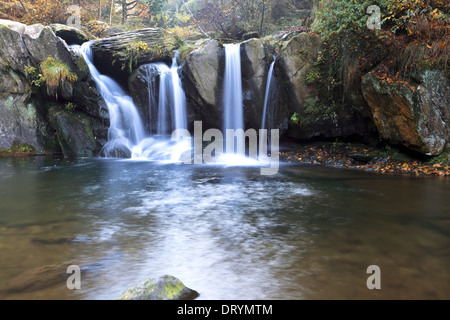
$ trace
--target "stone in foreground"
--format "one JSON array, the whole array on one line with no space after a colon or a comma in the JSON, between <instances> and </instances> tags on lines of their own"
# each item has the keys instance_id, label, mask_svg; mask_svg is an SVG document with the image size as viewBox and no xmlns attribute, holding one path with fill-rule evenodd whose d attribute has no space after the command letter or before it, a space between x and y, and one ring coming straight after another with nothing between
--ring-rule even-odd
<instances>
[{"instance_id":1,"label":"stone in foreground","mask_svg":"<svg viewBox=\"0 0 450 320\"><path fill-rule=\"evenodd\" d=\"M169 275L164 275L157 278L149 278L141 282L135 286L125 291L117 300L193 300L199 296L198 292L187 287L178 279Z\"/></svg>"}]
</instances>

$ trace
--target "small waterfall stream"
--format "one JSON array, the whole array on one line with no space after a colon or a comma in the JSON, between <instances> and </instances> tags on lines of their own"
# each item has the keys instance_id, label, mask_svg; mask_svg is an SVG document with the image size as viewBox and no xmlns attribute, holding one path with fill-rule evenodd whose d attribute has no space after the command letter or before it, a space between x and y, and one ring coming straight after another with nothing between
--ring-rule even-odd
<instances>
[{"instance_id":1,"label":"small waterfall stream","mask_svg":"<svg viewBox=\"0 0 450 320\"><path fill-rule=\"evenodd\" d=\"M225 44L225 64L224 87L224 129L244 129L243 110L242 80L241 69L240 44Z\"/></svg>"},{"instance_id":2,"label":"small waterfall stream","mask_svg":"<svg viewBox=\"0 0 450 320\"><path fill-rule=\"evenodd\" d=\"M113 156L119 153L128 152L138 143L145 138L145 132L143 123L138 111L131 97L125 93L123 89L111 78L105 75L101 75L93 63L93 54L90 46L90 42L86 42L78 49L84 58L88 66L90 73L96 84L99 92L105 101L108 108L110 119L110 126L108 132L108 141L102 151L104 156Z\"/></svg>"},{"instance_id":3,"label":"small waterfall stream","mask_svg":"<svg viewBox=\"0 0 450 320\"><path fill-rule=\"evenodd\" d=\"M273 71L276 58L274 55L274 59L270 66L267 79L265 93L263 112L261 127L261 129L272 129L273 123L273 96L272 92L274 88L274 82Z\"/></svg>"}]
</instances>

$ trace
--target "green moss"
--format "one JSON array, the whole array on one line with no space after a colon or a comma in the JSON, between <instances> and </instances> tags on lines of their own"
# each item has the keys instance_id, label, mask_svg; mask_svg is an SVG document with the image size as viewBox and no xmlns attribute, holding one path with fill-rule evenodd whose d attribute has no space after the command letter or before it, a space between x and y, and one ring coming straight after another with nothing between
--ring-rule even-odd
<instances>
[{"instance_id":1,"label":"green moss","mask_svg":"<svg viewBox=\"0 0 450 320\"><path fill-rule=\"evenodd\" d=\"M190 43L186 42L183 42L183 43L178 49L182 63L184 63L191 52L196 49L196 48L195 44Z\"/></svg>"},{"instance_id":2,"label":"green moss","mask_svg":"<svg viewBox=\"0 0 450 320\"><path fill-rule=\"evenodd\" d=\"M306 74L305 78L305 82L307 85L311 85L315 84L320 81L321 77L320 68L316 67L313 67L308 74Z\"/></svg>"},{"instance_id":3,"label":"green moss","mask_svg":"<svg viewBox=\"0 0 450 320\"><path fill-rule=\"evenodd\" d=\"M320 120L325 121L329 121L331 120L333 124L338 125L338 106L334 103L324 103L322 100L313 98L307 98L304 103L305 111L304 117L301 119L305 122L308 122Z\"/></svg>"},{"instance_id":4,"label":"green moss","mask_svg":"<svg viewBox=\"0 0 450 320\"><path fill-rule=\"evenodd\" d=\"M32 83L37 86L40 86L45 81L47 88L47 93L50 95L57 95L57 90L64 82L75 83L78 79L77 75L71 72L70 68L67 65L60 61L58 61L51 57L49 57L39 65L40 66L42 73L36 75L36 71L34 77L35 79ZM32 69L28 70L32 73L33 71Z\"/></svg>"},{"instance_id":5,"label":"green moss","mask_svg":"<svg viewBox=\"0 0 450 320\"><path fill-rule=\"evenodd\" d=\"M25 143L15 143L8 149L0 149L0 155L10 155L26 153L36 153L37 149L32 145Z\"/></svg>"},{"instance_id":6,"label":"green moss","mask_svg":"<svg viewBox=\"0 0 450 320\"><path fill-rule=\"evenodd\" d=\"M432 158L430 162L433 164L439 164L445 166L450 166L450 152L445 152L440 155L433 158Z\"/></svg>"}]
</instances>

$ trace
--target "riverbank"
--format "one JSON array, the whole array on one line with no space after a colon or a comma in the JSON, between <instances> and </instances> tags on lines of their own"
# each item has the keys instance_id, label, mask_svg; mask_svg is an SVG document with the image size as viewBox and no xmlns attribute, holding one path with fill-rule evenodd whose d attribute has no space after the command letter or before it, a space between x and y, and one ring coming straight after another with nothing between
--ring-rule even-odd
<instances>
[{"instance_id":1,"label":"riverbank","mask_svg":"<svg viewBox=\"0 0 450 320\"><path fill-rule=\"evenodd\" d=\"M437 158L420 160L390 146L380 149L362 144L337 142L313 142L315 143L295 144L290 144L280 152L280 161L287 163L305 165L323 165L329 167L376 172L386 174L392 174L435 175L445 177L450 177L450 157L448 153Z\"/></svg>"}]
</instances>

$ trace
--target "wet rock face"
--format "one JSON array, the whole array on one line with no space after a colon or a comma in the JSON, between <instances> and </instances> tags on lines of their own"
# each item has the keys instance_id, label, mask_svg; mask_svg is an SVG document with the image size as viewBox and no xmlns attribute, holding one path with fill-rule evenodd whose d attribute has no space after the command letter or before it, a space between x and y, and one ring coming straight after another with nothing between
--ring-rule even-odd
<instances>
[{"instance_id":1,"label":"wet rock face","mask_svg":"<svg viewBox=\"0 0 450 320\"><path fill-rule=\"evenodd\" d=\"M182 82L186 93L188 103L197 120L203 120L203 129L214 128L222 129L223 125L223 106L224 94L223 90L225 66L225 55L224 48L217 40L207 40L198 48L189 54L184 65ZM268 71L273 58L266 44L260 39L251 39L240 43L243 99L244 124L246 129L250 128L259 129L261 124Z\"/></svg>"},{"instance_id":2,"label":"wet rock face","mask_svg":"<svg viewBox=\"0 0 450 320\"><path fill-rule=\"evenodd\" d=\"M245 127L257 129L261 127L262 113L264 104L265 90L270 63L273 59L261 40L257 39L251 39L241 44L241 60L242 82L244 113Z\"/></svg>"},{"instance_id":3,"label":"wet rock face","mask_svg":"<svg viewBox=\"0 0 450 320\"><path fill-rule=\"evenodd\" d=\"M278 55L275 68L282 84L282 95L285 104L278 108L286 115L289 126L287 134L290 138L299 139L330 138L366 135L368 128L366 114L370 114L367 105L358 100L350 103L344 107L339 102L331 103L329 98L322 96L328 93L320 92L316 84L308 83L307 78L315 72L315 63L324 47L323 42L320 36L304 33L300 33L289 40ZM351 91L358 97L357 89L355 88Z\"/></svg>"},{"instance_id":4,"label":"wet rock face","mask_svg":"<svg viewBox=\"0 0 450 320\"><path fill-rule=\"evenodd\" d=\"M223 77L225 64L224 47L216 40L207 40L198 48L190 53L187 58L182 73L183 74L182 81L188 104L193 111L197 120L203 120L203 129L212 128L222 128L223 122L223 105L222 101L223 97L222 89L223 85Z\"/></svg>"},{"instance_id":5,"label":"wet rock face","mask_svg":"<svg viewBox=\"0 0 450 320\"><path fill-rule=\"evenodd\" d=\"M117 300L193 300L199 296L198 292L187 287L178 279L169 275L165 275L158 278L150 278L143 281L131 288L125 291Z\"/></svg>"},{"instance_id":6,"label":"wet rock face","mask_svg":"<svg viewBox=\"0 0 450 320\"><path fill-rule=\"evenodd\" d=\"M91 78L87 67L83 59L72 52L64 41L53 32L52 28L43 26L39 24L29 26L16 22L5 20L0 21L0 149L8 149L15 145L26 144L34 147L37 153L49 153L60 152L66 142L58 139L63 136L71 136L74 132L63 132L69 126L60 126L61 121L51 121L50 106L59 105L59 110L64 111L67 105L73 106L81 117L72 117L71 123L79 122L77 126L85 129L77 136L82 140L81 144L90 145L91 137L98 137L97 141L89 154L95 154L99 152L101 145L107 134L108 124L108 118L102 98L98 93L95 84ZM66 82L59 84L56 93L58 97L48 95L47 84L42 81L38 86L34 81L37 73L41 73L40 64L49 57L66 65L77 78L75 83ZM85 152L78 153L76 147L73 151L64 155L73 157L86 156ZM94 124L95 128L86 125L85 117L91 118L89 124ZM62 131L64 135L57 135Z\"/></svg>"},{"instance_id":7,"label":"wet rock face","mask_svg":"<svg viewBox=\"0 0 450 320\"><path fill-rule=\"evenodd\" d=\"M450 146L450 98L448 94L450 90L450 80L440 71L427 70L416 72L411 83L395 83L384 81L373 74L369 74L364 77L362 83L363 94L368 103L373 114L373 119L382 138L393 144L400 144L412 150L429 155L438 155Z\"/></svg>"},{"instance_id":8,"label":"wet rock face","mask_svg":"<svg viewBox=\"0 0 450 320\"><path fill-rule=\"evenodd\" d=\"M308 85L305 80L306 77L311 70L317 58L322 47L322 39L318 36L312 36L305 33L301 33L290 40L281 51L277 60L277 65L282 79L285 84L285 89L290 98L292 112L302 112L304 107L305 100L309 98L315 98L318 94L317 89L313 86Z\"/></svg>"}]
</instances>

